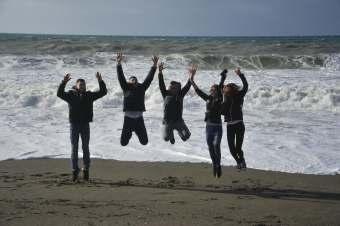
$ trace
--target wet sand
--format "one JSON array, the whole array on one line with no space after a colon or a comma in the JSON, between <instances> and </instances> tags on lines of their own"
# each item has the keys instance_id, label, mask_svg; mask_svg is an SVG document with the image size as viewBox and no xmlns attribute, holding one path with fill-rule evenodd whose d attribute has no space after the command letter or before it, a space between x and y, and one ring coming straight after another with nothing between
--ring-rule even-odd
<instances>
[{"instance_id":1,"label":"wet sand","mask_svg":"<svg viewBox=\"0 0 340 226\"><path fill-rule=\"evenodd\" d=\"M340 225L340 175L312 175L294 174L248 169L244 171L240 171L232 167L224 167L221 179L215 179L212 175L211 165L202 163L142 162L127 162L93 159L89 183L81 180L77 183L70 182L70 161L66 159L33 159L31 160L10 160L0 162L0 226L21 225L132 225L272 225Z\"/></svg>"}]
</instances>

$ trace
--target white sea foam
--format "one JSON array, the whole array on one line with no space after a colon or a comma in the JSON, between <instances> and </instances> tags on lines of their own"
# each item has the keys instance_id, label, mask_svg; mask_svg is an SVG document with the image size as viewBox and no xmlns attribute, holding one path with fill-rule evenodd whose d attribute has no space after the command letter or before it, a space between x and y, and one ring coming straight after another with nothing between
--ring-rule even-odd
<instances>
[{"instance_id":1,"label":"white sea foam","mask_svg":"<svg viewBox=\"0 0 340 226\"><path fill-rule=\"evenodd\" d=\"M94 121L91 125L91 136L90 149L93 157L124 160L149 161L176 161L209 162L210 160L205 139L205 129L204 118L205 104L191 89L184 102L184 118L192 133L192 137L185 144L177 136L175 146L162 141L161 131L162 111L162 99L158 88L157 75L146 95L145 123L148 131L150 143L146 146L141 146L134 136L127 147L121 147L119 141L122 124L122 93L116 77L115 64L111 58L112 53L98 53L93 56L77 57L70 55L37 55L33 56L5 55L0 56L0 117L1 121L0 130L1 160L12 158L17 159L37 157L70 157L68 114L67 104L56 97L56 90L65 72L70 72L73 78L67 88L71 87L77 78L82 77L87 80L88 88L93 90L98 88L94 74L97 70L101 72L109 90L108 95L96 102L94 106ZM249 82L249 91L245 98L244 113L246 129L244 151L249 167L290 172L332 174L340 172L340 138L340 74L338 56L334 55L323 67L306 69L246 69L245 73ZM185 83L187 79L186 67L190 62L184 55L163 55L161 57L169 67L164 73L166 82L177 80ZM136 75L140 81L145 77L151 65L149 57L130 55L123 66L126 75ZM206 92L213 83L218 83L220 71L218 67L210 70L197 70L197 83ZM228 152L225 129L222 144L222 161L224 165L233 165L234 161ZM230 71L227 80L241 84L236 75Z\"/></svg>"}]
</instances>

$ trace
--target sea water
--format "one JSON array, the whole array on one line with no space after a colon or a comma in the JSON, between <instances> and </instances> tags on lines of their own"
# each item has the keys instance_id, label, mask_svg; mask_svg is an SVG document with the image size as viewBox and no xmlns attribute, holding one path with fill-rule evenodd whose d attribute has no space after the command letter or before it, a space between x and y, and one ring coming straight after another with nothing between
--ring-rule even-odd
<instances>
[{"instance_id":1,"label":"sea water","mask_svg":"<svg viewBox=\"0 0 340 226\"><path fill-rule=\"evenodd\" d=\"M240 80L232 70L240 66L249 83L249 90L245 98L243 109L246 130L243 148L248 167L267 170L320 174L335 174L340 173L340 37L165 37L76 36L42 35L0 34L0 160L34 158L69 158L71 153L67 104L56 96L57 89L65 73L71 73L72 79L67 86L67 90L73 86L77 78L86 78L88 90L98 90L95 72L100 71L108 89L108 94L94 103L94 121L91 125L90 153L92 157L108 159L143 161L166 161L211 162L205 138L205 124L204 120L205 104L191 89L184 100L183 117L192 133L191 138L185 143L175 134L176 143L172 145L162 140L162 107L163 102L158 85L157 73L145 96L146 110L144 117L150 143L143 147L134 135L127 147L120 146L120 139L123 117L122 106L123 94L118 82L114 57L116 52L122 50L126 56L123 68L126 76L134 75L142 82L152 65L151 54L157 54L167 67L164 71L166 85L172 80L180 81L183 85L188 79L187 70L190 64L198 64L196 82L203 91L208 92L211 85L219 82L219 73L225 68L229 69L226 83L233 82L242 85ZM227 146L225 123L221 145L223 165L236 165Z\"/></svg>"}]
</instances>

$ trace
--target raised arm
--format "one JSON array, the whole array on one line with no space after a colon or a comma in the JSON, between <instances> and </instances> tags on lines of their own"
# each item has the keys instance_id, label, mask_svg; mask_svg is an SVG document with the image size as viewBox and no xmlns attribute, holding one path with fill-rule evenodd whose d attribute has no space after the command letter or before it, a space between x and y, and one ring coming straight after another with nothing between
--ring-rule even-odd
<instances>
[{"instance_id":1,"label":"raised arm","mask_svg":"<svg viewBox=\"0 0 340 226\"><path fill-rule=\"evenodd\" d=\"M152 57L153 65L150 70L148 74L143 83L142 83L146 91L147 88L148 89L154 77L155 71L156 73L158 59L160 59L156 56L154 56Z\"/></svg>"},{"instance_id":2,"label":"raised arm","mask_svg":"<svg viewBox=\"0 0 340 226\"><path fill-rule=\"evenodd\" d=\"M238 67L235 71L235 72L240 78L243 84L242 90L240 91L240 95L243 96L245 96L246 92L247 94L248 88L248 83L244 75L240 70Z\"/></svg>"},{"instance_id":3,"label":"raised arm","mask_svg":"<svg viewBox=\"0 0 340 226\"><path fill-rule=\"evenodd\" d=\"M70 96L69 93L66 93L65 90L66 85L69 80L71 79L70 74L66 74L64 77L64 78L58 88L57 95L59 98L63 99L63 100L68 102L70 100Z\"/></svg>"},{"instance_id":4,"label":"raised arm","mask_svg":"<svg viewBox=\"0 0 340 226\"><path fill-rule=\"evenodd\" d=\"M122 52L118 52L117 55L116 59L117 65L117 72L118 80L123 91L127 90L128 85L127 84L126 79L124 75L122 67L121 62L123 58Z\"/></svg>"},{"instance_id":5,"label":"raised arm","mask_svg":"<svg viewBox=\"0 0 340 226\"><path fill-rule=\"evenodd\" d=\"M190 81L194 89L198 96L202 98L205 102L206 101L209 99L209 95L208 95L199 89L198 87L194 81L194 75L196 74L194 74L190 76Z\"/></svg>"},{"instance_id":6,"label":"raised arm","mask_svg":"<svg viewBox=\"0 0 340 226\"><path fill-rule=\"evenodd\" d=\"M187 82L185 86L181 89L181 93L180 93L183 98L187 93L189 90L191 86L191 77L193 77L196 73L197 69L197 65L192 65L192 67L188 70L189 72L189 77Z\"/></svg>"},{"instance_id":7,"label":"raised arm","mask_svg":"<svg viewBox=\"0 0 340 226\"><path fill-rule=\"evenodd\" d=\"M92 94L92 100L94 101L106 95L107 94L107 90L106 85L102 79L102 77L100 73L98 71L96 74L96 78L97 78L99 85L99 89L100 87L99 91L94 92L90 93Z\"/></svg>"},{"instance_id":8,"label":"raised arm","mask_svg":"<svg viewBox=\"0 0 340 226\"><path fill-rule=\"evenodd\" d=\"M159 72L158 76L159 82L159 88L163 97L164 99L166 95L166 87L164 81L163 74L162 72L164 68L164 65L162 61L159 65Z\"/></svg>"},{"instance_id":9,"label":"raised arm","mask_svg":"<svg viewBox=\"0 0 340 226\"><path fill-rule=\"evenodd\" d=\"M223 89L224 83L226 79L228 71L229 70L225 69L220 73L221 78L220 76L220 82L218 88L219 88L219 92L220 98L223 98Z\"/></svg>"}]
</instances>

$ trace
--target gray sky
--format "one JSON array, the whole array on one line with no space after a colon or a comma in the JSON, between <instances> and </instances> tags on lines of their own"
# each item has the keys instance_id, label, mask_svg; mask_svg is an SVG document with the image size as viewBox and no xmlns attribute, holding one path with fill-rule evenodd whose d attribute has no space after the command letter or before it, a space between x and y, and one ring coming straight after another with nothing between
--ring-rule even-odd
<instances>
[{"instance_id":1,"label":"gray sky","mask_svg":"<svg viewBox=\"0 0 340 226\"><path fill-rule=\"evenodd\" d=\"M140 35L191 35L214 36L243 36L310 35L340 35L340 0L143 0L95 0L0 0L0 32L17 33L41 33L64 34Z\"/></svg>"}]
</instances>

